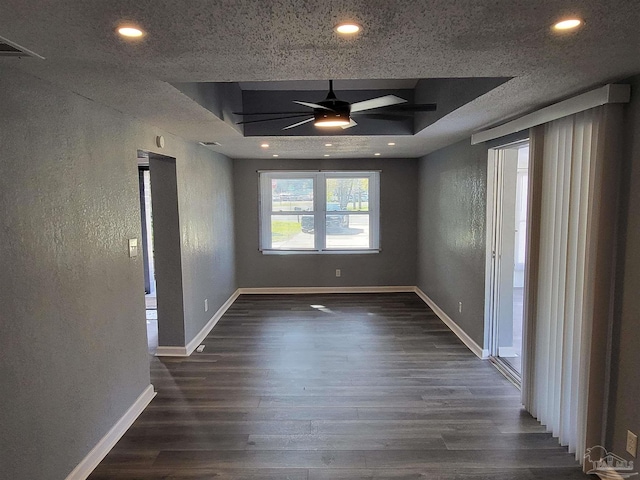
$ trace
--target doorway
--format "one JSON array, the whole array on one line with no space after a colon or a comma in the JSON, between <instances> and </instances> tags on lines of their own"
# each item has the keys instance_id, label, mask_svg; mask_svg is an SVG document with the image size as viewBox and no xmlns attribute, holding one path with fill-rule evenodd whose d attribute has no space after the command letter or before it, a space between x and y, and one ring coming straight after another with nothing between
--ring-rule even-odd
<instances>
[{"instance_id":1,"label":"doorway","mask_svg":"<svg viewBox=\"0 0 640 480\"><path fill-rule=\"evenodd\" d=\"M520 386L522 371L522 338L524 315L524 288L527 228L528 183L529 167L529 140L519 142L490 150L489 155L487 214L487 268L488 274L486 290L487 304L487 321L490 358L506 376L516 384Z\"/></svg>"},{"instance_id":2,"label":"doorway","mask_svg":"<svg viewBox=\"0 0 640 480\"><path fill-rule=\"evenodd\" d=\"M155 354L158 346L158 324L155 267L152 200L151 185L151 179L149 167L149 153L138 150L138 176L140 199L141 223L142 240L141 240L144 276L145 306L148 344L149 354Z\"/></svg>"}]
</instances>

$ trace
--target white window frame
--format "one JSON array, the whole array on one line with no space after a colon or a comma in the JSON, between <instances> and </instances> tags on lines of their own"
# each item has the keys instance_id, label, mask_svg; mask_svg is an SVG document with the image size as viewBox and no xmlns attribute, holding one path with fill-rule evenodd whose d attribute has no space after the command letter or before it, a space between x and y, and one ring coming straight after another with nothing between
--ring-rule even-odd
<instances>
[{"instance_id":1,"label":"white window frame","mask_svg":"<svg viewBox=\"0 0 640 480\"><path fill-rule=\"evenodd\" d=\"M259 171L259 233L260 243L259 250L264 254L349 254L378 253L380 248L380 171L286 171L274 171ZM369 182L368 203L368 211L364 212L350 211L329 211L330 214L369 215L369 248L340 249L326 248L326 187L327 179L334 178L354 178L368 178ZM302 213L314 216L314 240L315 248L300 249L271 248L271 215L301 215L301 211L272 211L272 179L293 179L297 178L313 178L313 211L307 211Z\"/></svg>"}]
</instances>

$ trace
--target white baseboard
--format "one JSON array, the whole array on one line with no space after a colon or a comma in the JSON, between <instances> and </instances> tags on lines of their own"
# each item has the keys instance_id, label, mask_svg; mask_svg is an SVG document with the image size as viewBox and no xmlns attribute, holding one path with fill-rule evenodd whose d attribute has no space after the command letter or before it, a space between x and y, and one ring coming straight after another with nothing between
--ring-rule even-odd
<instances>
[{"instance_id":1,"label":"white baseboard","mask_svg":"<svg viewBox=\"0 0 640 480\"><path fill-rule=\"evenodd\" d=\"M156 351L156 356L174 356L183 357L190 356L211 331L220 319L237 298L240 294L240 289L237 289L215 313L207 323L195 337L185 346L159 346Z\"/></svg>"},{"instance_id":2,"label":"white baseboard","mask_svg":"<svg viewBox=\"0 0 640 480\"><path fill-rule=\"evenodd\" d=\"M66 478L66 480L85 480L111 450L155 396L153 385L149 385L140 395L131 406L109 431L87 455Z\"/></svg>"},{"instance_id":3,"label":"white baseboard","mask_svg":"<svg viewBox=\"0 0 640 480\"><path fill-rule=\"evenodd\" d=\"M418 287L414 287L414 291L452 331L475 355L482 359L489 359L489 352L487 349L483 349L461 328L429 297Z\"/></svg>"},{"instance_id":4,"label":"white baseboard","mask_svg":"<svg viewBox=\"0 0 640 480\"><path fill-rule=\"evenodd\" d=\"M181 356L183 357L188 356L186 347L176 346L158 346L156 350L155 356L161 357L164 356Z\"/></svg>"},{"instance_id":5,"label":"white baseboard","mask_svg":"<svg viewBox=\"0 0 640 480\"><path fill-rule=\"evenodd\" d=\"M187 356L191 355L211 331L220 319L239 296L241 294L237 288L232 295L227 300L215 313L207 323L201 330L186 346L186 354Z\"/></svg>"},{"instance_id":6,"label":"white baseboard","mask_svg":"<svg viewBox=\"0 0 640 480\"><path fill-rule=\"evenodd\" d=\"M270 287L248 288L239 288L239 294L322 294L345 293L406 293L415 291L415 287L411 286L352 286L348 287Z\"/></svg>"}]
</instances>

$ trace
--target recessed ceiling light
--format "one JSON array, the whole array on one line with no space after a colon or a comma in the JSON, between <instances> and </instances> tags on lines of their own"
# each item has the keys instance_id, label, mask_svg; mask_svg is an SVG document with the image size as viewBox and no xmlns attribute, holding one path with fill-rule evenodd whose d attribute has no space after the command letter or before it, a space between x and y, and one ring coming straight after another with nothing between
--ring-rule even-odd
<instances>
[{"instance_id":1,"label":"recessed ceiling light","mask_svg":"<svg viewBox=\"0 0 640 480\"><path fill-rule=\"evenodd\" d=\"M330 147L334 144L328 143L326 143L325 145L326 147Z\"/></svg>"},{"instance_id":2,"label":"recessed ceiling light","mask_svg":"<svg viewBox=\"0 0 640 480\"><path fill-rule=\"evenodd\" d=\"M390 142L389 141L388 146L394 146L397 144L394 142Z\"/></svg>"},{"instance_id":3,"label":"recessed ceiling light","mask_svg":"<svg viewBox=\"0 0 640 480\"><path fill-rule=\"evenodd\" d=\"M268 148L269 146L269 144L268 143L265 143L261 144L261 147L264 148Z\"/></svg>"},{"instance_id":4,"label":"recessed ceiling light","mask_svg":"<svg viewBox=\"0 0 640 480\"><path fill-rule=\"evenodd\" d=\"M328 157L331 155L328 154L324 154L324 157Z\"/></svg>"},{"instance_id":5,"label":"recessed ceiling light","mask_svg":"<svg viewBox=\"0 0 640 480\"><path fill-rule=\"evenodd\" d=\"M553 28L560 31L569 30L575 29L583 24L582 20L575 18L570 19L566 19L558 22L554 24Z\"/></svg>"},{"instance_id":6,"label":"recessed ceiling light","mask_svg":"<svg viewBox=\"0 0 640 480\"><path fill-rule=\"evenodd\" d=\"M121 36L132 38L138 38L143 36L144 32L140 29L136 27L128 26L122 26L124 27L119 27L117 31Z\"/></svg>"},{"instance_id":7,"label":"recessed ceiling light","mask_svg":"<svg viewBox=\"0 0 640 480\"><path fill-rule=\"evenodd\" d=\"M277 154L273 154L273 157L279 157L279 155Z\"/></svg>"},{"instance_id":8,"label":"recessed ceiling light","mask_svg":"<svg viewBox=\"0 0 640 480\"><path fill-rule=\"evenodd\" d=\"M382 154L380 153L374 153L375 156L379 156Z\"/></svg>"},{"instance_id":9,"label":"recessed ceiling light","mask_svg":"<svg viewBox=\"0 0 640 480\"><path fill-rule=\"evenodd\" d=\"M345 22L336 26L335 30L340 34L348 35L352 35L359 32L361 28L358 24L351 22Z\"/></svg>"}]
</instances>

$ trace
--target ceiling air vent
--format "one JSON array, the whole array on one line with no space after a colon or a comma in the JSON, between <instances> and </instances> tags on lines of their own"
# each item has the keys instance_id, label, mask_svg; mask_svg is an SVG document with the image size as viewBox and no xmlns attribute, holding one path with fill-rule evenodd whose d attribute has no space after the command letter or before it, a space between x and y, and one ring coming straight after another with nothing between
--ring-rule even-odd
<instances>
[{"instance_id":1,"label":"ceiling air vent","mask_svg":"<svg viewBox=\"0 0 640 480\"><path fill-rule=\"evenodd\" d=\"M34 57L43 59L45 58L25 48L0 36L0 57Z\"/></svg>"},{"instance_id":2,"label":"ceiling air vent","mask_svg":"<svg viewBox=\"0 0 640 480\"><path fill-rule=\"evenodd\" d=\"M212 141L200 141L198 143L204 146L220 146L222 145L218 142Z\"/></svg>"}]
</instances>

